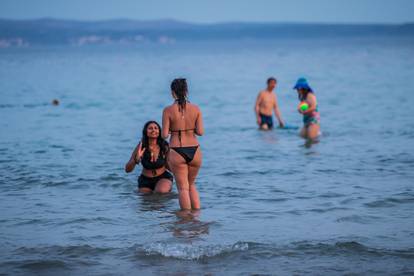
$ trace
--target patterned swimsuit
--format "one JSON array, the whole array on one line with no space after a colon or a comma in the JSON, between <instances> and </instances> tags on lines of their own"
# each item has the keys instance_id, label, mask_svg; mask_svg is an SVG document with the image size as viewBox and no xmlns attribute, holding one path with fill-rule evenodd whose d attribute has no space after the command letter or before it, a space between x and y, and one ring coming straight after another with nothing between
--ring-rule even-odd
<instances>
[{"instance_id":1,"label":"patterned swimsuit","mask_svg":"<svg viewBox=\"0 0 414 276\"><path fill-rule=\"evenodd\" d=\"M316 106L316 109L309 114L304 114L303 117L303 122L305 127L309 127L312 124L320 124L320 115L318 110L318 106Z\"/></svg>"}]
</instances>

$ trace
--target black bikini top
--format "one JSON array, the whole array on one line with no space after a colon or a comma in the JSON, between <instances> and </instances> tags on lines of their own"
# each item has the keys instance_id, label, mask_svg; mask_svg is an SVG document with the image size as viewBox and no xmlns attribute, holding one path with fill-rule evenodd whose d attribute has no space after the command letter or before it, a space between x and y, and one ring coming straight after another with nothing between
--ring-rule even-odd
<instances>
[{"instance_id":1,"label":"black bikini top","mask_svg":"<svg viewBox=\"0 0 414 276\"><path fill-rule=\"evenodd\" d=\"M170 128L170 132L173 133L178 133L179 143L180 141L180 146L182 146L182 142L181 140L182 136L182 132L192 131L195 132L196 130L196 128L191 128L189 129L185 129L171 130ZM176 103L178 103L178 100L175 100ZM189 102L187 99L185 102Z\"/></svg>"},{"instance_id":2,"label":"black bikini top","mask_svg":"<svg viewBox=\"0 0 414 276\"><path fill-rule=\"evenodd\" d=\"M154 162L151 161L151 154L149 150L146 150L144 153L141 161L142 165L145 169L152 170L154 174L156 173L155 170L164 167L166 164L166 157L160 152L156 161Z\"/></svg>"},{"instance_id":3,"label":"black bikini top","mask_svg":"<svg viewBox=\"0 0 414 276\"><path fill-rule=\"evenodd\" d=\"M180 141L180 146L182 146L182 140L181 142L182 132L192 131L195 132L196 130L196 128L192 129L190 129L170 130L171 133L175 132L178 133L179 143Z\"/></svg>"}]
</instances>

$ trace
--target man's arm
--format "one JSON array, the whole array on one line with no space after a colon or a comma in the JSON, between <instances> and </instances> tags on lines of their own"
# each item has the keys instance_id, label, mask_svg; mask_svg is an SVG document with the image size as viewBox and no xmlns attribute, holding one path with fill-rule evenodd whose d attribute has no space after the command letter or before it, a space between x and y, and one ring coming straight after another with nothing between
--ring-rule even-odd
<instances>
[{"instance_id":1,"label":"man's arm","mask_svg":"<svg viewBox=\"0 0 414 276\"><path fill-rule=\"evenodd\" d=\"M275 115L279 123L279 125L280 127L284 127L284 122L283 122L279 108L276 94L274 94L274 109Z\"/></svg>"},{"instance_id":2,"label":"man's arm","mask_svg":"<svg viewBox=\"0 0 414 276\"><path fill-rule=\"evenodd\" d=\"M255 107L255 112L258 125L262 124L261 123L260 112L260 106L262 99L262 92L259 92L259 93L256 100Z\"/></svg>"}]
</instances>

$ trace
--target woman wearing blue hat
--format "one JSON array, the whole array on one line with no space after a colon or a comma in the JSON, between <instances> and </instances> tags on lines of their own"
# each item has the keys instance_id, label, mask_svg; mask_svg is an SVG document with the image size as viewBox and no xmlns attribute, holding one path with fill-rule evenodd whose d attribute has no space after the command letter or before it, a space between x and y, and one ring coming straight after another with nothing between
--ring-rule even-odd
<instances>
[{"instance_id":1,"label":"woman wearing blue hat","mask_svg":"<svg viewBox=\"0 0 414 276\"><path fill-rule=\"evenodd\" d=\"M317 138L320 134L320 115L318 111L317 99L312 89L305 78L299 78L296 83L294 87L297 91L299 100L302 101L298 108L299 113L303 114L303 118L304 126L299 134L304 138L313 139Z\"/></svg>"}]
</instances>

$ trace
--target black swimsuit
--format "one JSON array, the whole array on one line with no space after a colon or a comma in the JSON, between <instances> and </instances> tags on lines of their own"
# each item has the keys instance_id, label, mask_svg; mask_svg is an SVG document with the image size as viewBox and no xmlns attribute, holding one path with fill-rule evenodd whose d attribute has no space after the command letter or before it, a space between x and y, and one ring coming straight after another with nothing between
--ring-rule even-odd
<instances>
[{"instance_id":1,"label":"black swimsuit","mask_svg":"<svg viewBox=\"0 0 414 276\"><path fill-rule=\"evenodd\" d=\"M166 157L164 156L162 156L161 151L158 155L158 157L156 161L154 162L152 162L151 157L151 153L147 150L146 150L143 155L141 162L143 167L148 170L152 170L154 177L156 174L156 169L158 169L164 167L166 164Z\"/></svg>"},{"instance_id":2,"label":"black swimsuit","mask_svg":"<svg viewBox=\"0 0 414 276\"><path fill-rule=\"evenodd\" d=\"M160 153L159 154L157 160L154 162L151 161L151 155L149 151L145 151L141 161L143 167L148 170L152 170L154 177L149 177L142 174L140 176L138 179L138 187L141 188L148 188L152 190L154 190L156 185L160 179L168 179L173 182L173 176L167 171L166 171L162 174L158 176L154 176L156 175L156 169L163 168L166 164L166 157Z\"/></svg>"},{"instance_id":3,"label":"black swimsuit","mask_svg":"<svg viewBox=\"0 0 414 276\"><path fill-rule=\"evenodd\" d=\"M178 137L180 142L180 147L171 147L171 149L172 149L182 156L188 165L191 161L192 161L199 146L200 145L194 146L187 146L183 147L182 145L181 138L181 133L184 131L194 131L197 129L185 129L183 130L171 130L170 129L171 133L176 132L178 133Z\"/></svg>"}]
</instances>

